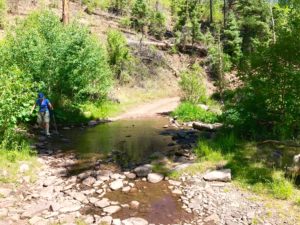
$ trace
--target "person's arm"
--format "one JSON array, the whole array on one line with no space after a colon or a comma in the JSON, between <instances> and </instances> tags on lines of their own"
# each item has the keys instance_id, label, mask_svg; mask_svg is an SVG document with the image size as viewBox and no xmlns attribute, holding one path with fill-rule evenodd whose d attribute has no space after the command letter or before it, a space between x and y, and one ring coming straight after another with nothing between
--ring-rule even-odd
<instances>
[{"instance_id":1,"label":"person's arm","mask_svg":"<svg viewBox=\"0 0 300 225\"><path fill-rule=\"evenodd\" d=\"M48 99L48 105L51 110L55 110L54 109L52 105Z\"/></svg>"},{"instance_id":2,"label":"person's arm","mask_svg":"<svg viewBox=\"0 0 300 225\"><path fill-rule=\"evenodd\" d=\"M36 103L35 103L32 108L30 114L32 114L36 106Z\"/></svg>"}]
</instances>

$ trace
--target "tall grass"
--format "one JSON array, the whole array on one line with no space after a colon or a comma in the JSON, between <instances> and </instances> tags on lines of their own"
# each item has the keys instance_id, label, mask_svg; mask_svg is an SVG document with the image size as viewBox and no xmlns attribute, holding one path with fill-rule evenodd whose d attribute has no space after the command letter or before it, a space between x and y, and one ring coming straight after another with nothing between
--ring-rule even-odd
<instances>
[{"instance_id":1,"label":"tall grass","mask_svg":"<svg viewBox=\"0 0 300 225\"><path fill-rule=\"evenodd\" d=\"M268 166L264 161L257 158L257 147L253 144L244 142L236 138L233 133L222 133L212 140L200 139L197 146L194 150L200 162L212 163L216 166L221 166L231 169L234 182L240 186L251 190L256 193L272 196L273 198L286 200L287 199L294 199L297 204L297 200L300 196L297 191L297 188L292 181L284 177L284 173Z\"/></svg>"},{"instance_id":2,"label":"tall grass","mask_svg":"<svg viewBox=\"0 0 300 225\"><path fill-rule=\"evenodd\" d=\"M198 106L188 102L182 102L178 107L172 114L172 116L174 116L178 117L179 120L186 121L200 121L208 123L214 123L219 121L218 115L216 113L208 111L206 111Z\"/></svg>"}]
</instances>

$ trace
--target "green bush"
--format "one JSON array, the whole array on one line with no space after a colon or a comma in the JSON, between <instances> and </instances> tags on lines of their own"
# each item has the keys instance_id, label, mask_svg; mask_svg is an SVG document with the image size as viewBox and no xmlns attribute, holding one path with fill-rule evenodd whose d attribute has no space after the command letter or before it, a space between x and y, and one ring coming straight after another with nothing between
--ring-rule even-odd
<instances>
[{"instance_id":1,"label":"green bush","mask_svg":"<svg viewBox=\"0 0 300 225\"><path fill-rule=\"evenodd\" d=\"M282 179L275 179L271 184L271 191L274 197L280 199L287 199L291 197L293 193L293 185L285 179L281 178Z\"/></svg>"},{"instance_id":2,"label":"green bush","mask_svg":"<svg viewBox=\"0 0 300 225\"><path fill-rule=\"evenodd\" d=\"M179 83L183 93L183 99L194 104L196 104L200 102L206 103L207 101L206 89L203 82L201 70L198 66L194 65L192 69L184 72L180 75L181 79L180 83Z\"/></svg>"},{"instance_id":3,"label":"green bush","mask_svg":"<svg viewBox=\"0 0 300 225\"><path fill-rule=\"evenodd\" d=\"M132 8L131 14L132 26L135 29L139 31L144 32L144 28L148 25L149 9L147 4L145 0L135 0L135 2Z\"/></svg>"},{"instance_id":4,"label":"green bush","mask_svg":"<svg viewBox=\"0 0 300 225\"><path fill-rule=\"evenodd\" d=\"M162 38L166 31L166 19L165 15L161 12L152 11L150 15L150 20L149 33L159 39L163 39Z\"/></svg>"},{"instance_id":5,"label":"green bush","mask_svg":"<svg viewBox=\"0 0 300 225\"><path fill-rule=\"evenodd\" d=\"M127 65L131 58L129 47L128 48L126 39L122 33L116 30L111 30L108 32L107 41L107 49L109 61L109 63L114 71L117 79L120 79L121 72L123 71L126 65Z\"/></svg>"},{"instance_id":6,"label":"green bush","mask_svg":"<svg viewBox=\"0 0 300 225\"><path fill-rule=\"evenodd\" d=\"M98 6L99 8L101 4L101 0L83 0L82 3L87 6L87 11L90 13L94 11Z\"/></svg>"},{"instance_id":7,"label":"green bush","mask_svg":"<svg viewBox=\"0 0 300 225\"><path fill-rule=\"evenodd\" d=\"M95 37L91 36L88 30L80 25L74 23L67 26L63 26L58 17L47 11L29 15L27 19L19 23L14 30L10 31L0 45L0 137L6 136L10 143L13 141L13 134L6 135L6 133L15 130L16 125L20 122L28 121L30 118L28 113L35 100L37 91L43 91L52 102L56 108L71 105L66 108L73 108L76 104L90 100L94 101L104 98L111 85L111 71L107 62L107 56L104 49L100 45ZM5 141L3 137L1 141Z\"/></svg>"},{"instance_id":8,"label":"green bush","mask_svg":"<svg viewBox=\"0 0 300 225\"><path fill-rule=\"evenodd\" d=\"M183 102L185 103L180 104L178 108L171 114L179 119L183 121L200 121L208 123L214 123L218 121L218 115L215 114L215 113L208 111L206 111L198 106L188 102Z\"/></svg>"},{"instance_id":9,"label":"green bush","mask_svg":"<svg viewBox=\"0 0 300 225\"><path fill-rule=\"evenodd\" d=\"M6 6L6 0L0 0L0 29L4 27L5 20L6 14L6 9L7 11Z\"/></svg>"}]
</instances>

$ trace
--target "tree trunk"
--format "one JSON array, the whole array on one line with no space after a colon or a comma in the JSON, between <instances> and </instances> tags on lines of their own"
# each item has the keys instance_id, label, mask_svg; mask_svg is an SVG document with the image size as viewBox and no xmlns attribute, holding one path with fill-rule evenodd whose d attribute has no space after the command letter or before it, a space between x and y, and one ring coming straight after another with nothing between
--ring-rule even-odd
<instances>
[{"instance_id":1,"label":"tree trunk","mask_svg":"<svg viewBox=\"0 0 300 225\"><path fill-rule=\"evenodd\" d=\"M62 0L62 21L64 25L67 25L69 22L69 0Z\"/></svg>"},{"instance_id":2,"label":"tree trunk","mask_svg":"<svg viewBox=\"0 0 300 225\"><path fill-rule=\"evenodd\" d=\"M213 0L210 0L210 23L213 23Z\"/></svg>"}]
</instances>

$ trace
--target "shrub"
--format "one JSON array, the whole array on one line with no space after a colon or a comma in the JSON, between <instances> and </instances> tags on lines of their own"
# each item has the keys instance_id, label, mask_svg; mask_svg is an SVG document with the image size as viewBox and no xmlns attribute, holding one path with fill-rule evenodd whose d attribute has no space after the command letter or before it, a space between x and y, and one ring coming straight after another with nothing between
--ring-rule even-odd
<instances>
[{"instance_id":1,"label":"shrub","mask_svg":"<svg viewBox=\"0 0 300 225\"><path fill-rule=\"evenodd\" d=\"M209 111L205 111L205 110L196 105L194 105L188 102L183 102L172 114L173 116L177 116L180 120L185 121L200 121L208 123L213 123L218 121L218 115L217 115L214 113Z\"/></svg>"},{"instance_id":2,"label":"shrub","mask_svg":"<svg viewBox=\"0 0 300 225\"><path fill-rule=\"evenodd\" d=\"M6 12L7 8L6 10L6 0L0 0L0 29L4 27Z\"/></svg>"},{"instance_id":3,"label":"shrub","mask_svg":"<svg viewBox=\"0 0 300 225\"><path fill-rule=\"evenodd\" d=\"M107 41L107 49L109 61L109 63L112 67L115 73L117 79L120 79L120 76L122 71L128 62L130 61L131 57L129 49L126 39L121 32L115 30L111 30L108 32Z\"/></svg>"},{"instance_id":4,"label":"shrub","mask_svg":"<svg viewBox=\"0 0 300 225\"><path fill-rule=\"evenodd\" d=\"M205 86L204 86L202 77L201 76L201 71L199 66L194 65L192 69L181 73L180 78L181 76L180 86L183 92L183 99L189 102L196 104L200 102L206 103L205 102L207 101L206 90Z\"/></svg>"},{"instance_id":5,"label":"shrub","mask_svg":"<svg viewBox=\"0 0 300 225\"><path fill-rule=\"evenodd\" d=\"M162 12L154 11L152 13L151 11L150 20L149 33L155 36L156 38L161 39L163 36L166 30L166 19L165 15Z\"/></svg>"},{"instance_id":6,"label":"shrub","mask_svg":"<svg viewBox=\"0 0 300 225\"><path fill-rule=\"evenodd\" d=\"M135 0L135 2L132 8L131 15L132 25L134 29L144 32L144 29L148 24L149 9L147 4L145 0Z\"/></svg>"},{"instance_id":7,"label":"shrub","mask_svg":"<svg viewBox=\"0 0 300 225\"><path fill-rule=\"evenodd\" d=\"M99 0L83 0L83 1L82 3L87 6L87 11L90 13L94 11L97 7L100 7L101 3L100 5L101 1Z\"/></svg>"},{"instance_id":8,"label":"shrub","mask_svg":"<svg viewBox=\"0 0 300 225\"><path fill-rule=\"evenodd\" d=\"M72 105L66 108L71 108L78 103L90 100L94 101L105 97L111 84L111 72L107 61L107 57L104 50L99 44L96 38L90 35L88 30L74 23L67 26L63 26L58 17L48 11L44 12L31 14L28 18L17 25L15 30L9 33L3 42L0 43L0 133L1 141L13 142L14 133L11 133L19 122L28 121L30 118L28 113L34 101L37 90L43 91L52 101L56 107L61 106Z\"/></svg>"},{"instance_id":9,"label":"shrub","mask_svg":"<svg viewBox=\"0 0 300 225\"><path fill-rule=\"evenodd\" d=\"M271 190L274 197L280 199L287 199L291 197L293 193L293 185L285 179L281 178L282 179L275 179L271 184Z\"/></svg>"}]
</instances>

